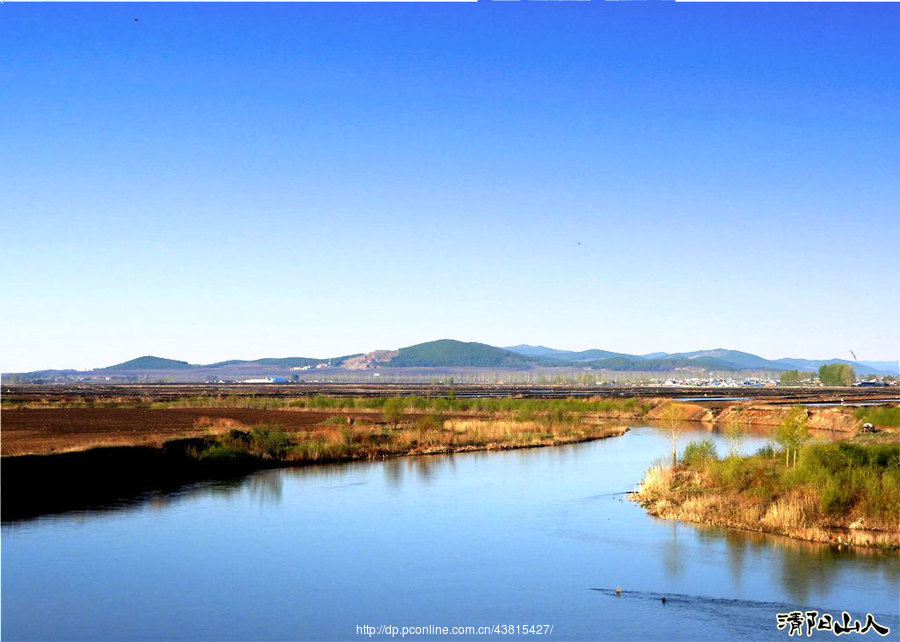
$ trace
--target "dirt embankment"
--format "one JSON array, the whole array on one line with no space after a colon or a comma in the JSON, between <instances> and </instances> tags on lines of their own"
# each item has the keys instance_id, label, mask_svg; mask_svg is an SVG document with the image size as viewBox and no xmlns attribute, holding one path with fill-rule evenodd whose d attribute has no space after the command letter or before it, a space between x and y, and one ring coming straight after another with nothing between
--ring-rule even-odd
<instances>
[{"instance_id":1,"label":"dirt embankment","mask_svg":"<svg viewBox=\"0 0 900 642\"><path fill-rule=\"evenodd\" d=\"M717 423L733 423L766 426L777 426L783 421L792 406L759 405L761 406L733 406L726 408L715 414L713 420ZM854 413L854 408L846 406L837 406L833 407L807 407L810 429L840 432L851 434L855 432L858 426L859 422Z\"/></svg>"},{"instance_id":2,"label":"dirt embankment","mask_svg":"<svg viewBox=\"0 0 900 642\"><path fill-rule=\"evenodd\" d=\"M782 423L792 406L782 405L743 403L719 403L674 402L664 397L644 400L644 410L631 412L615 410L598 413L602 417L622 420L633 419L643 419L658 422L671 418L683 421L690 421L724 425L735 424L748 426L773 427ZM860 422L855 415L854 408L849 406L821 407L807 406L810 429L843 433L850 435L857 431Z\"/></svg>"}]
</instances>

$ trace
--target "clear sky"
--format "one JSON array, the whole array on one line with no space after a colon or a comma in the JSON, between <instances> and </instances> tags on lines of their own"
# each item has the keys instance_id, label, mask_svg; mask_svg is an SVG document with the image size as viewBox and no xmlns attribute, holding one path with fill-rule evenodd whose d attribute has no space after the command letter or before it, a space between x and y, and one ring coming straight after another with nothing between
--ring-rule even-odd
<instances>
[{"instance_id":1,"label":"clear sky","mask_svg":"<svg viewBox=\"0 0 900 642\"><path fill-rule=\"evenodd\" d=\"M891 359L900 355L900 4L497 3L463 4L0 4L0 203L3 274L0 354L2 371L100 367L145 354L200 362L269 356L330 356L449 338L503 345L530 343L569 349L601 348L632 353L728 347L772 357Z\"/></svg>"}]
</instances>

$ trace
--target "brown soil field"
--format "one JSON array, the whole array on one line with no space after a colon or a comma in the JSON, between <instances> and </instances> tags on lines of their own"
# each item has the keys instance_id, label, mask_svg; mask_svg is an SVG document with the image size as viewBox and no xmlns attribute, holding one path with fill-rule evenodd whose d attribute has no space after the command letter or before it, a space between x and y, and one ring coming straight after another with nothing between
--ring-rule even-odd
<instances>
[{"instance_id":1,"label":"brown soil field","mask_svg":"<svg viewBox=\"0 0 900 642\"><path fill-rule=\"evenodd\" d=\"M309 430L327 418L328 413L230 408L181 409L79 408L5 409L0 417L1 424L2 455L36 454L77 450L101 446L132 445L159 445L170 439L223 433L233 428L245 428L261 424L279 424L285 432L300 432Z\"/></svg>"}]
</instances>

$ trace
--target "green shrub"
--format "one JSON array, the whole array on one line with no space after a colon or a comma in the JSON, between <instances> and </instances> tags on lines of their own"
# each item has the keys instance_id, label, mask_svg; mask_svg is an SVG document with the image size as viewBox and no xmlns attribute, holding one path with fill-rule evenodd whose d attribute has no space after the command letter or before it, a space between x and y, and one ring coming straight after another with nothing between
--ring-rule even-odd
<instances>
[{"instance_id":1,"label":"green shrub","mask_svg":"<svg viewBox=\"0 0 900 642\"><path fill-rule=\"evenodd\" d=\"M344 407L347 400L340 398L332 397L328 397L324 395L317 394L309 398L307 407L313 409L330 409Z\"/></svg>"},{"instance_id":2,"label":"green shrub","mask_svg":"<svg viewBox=\"0 0 900 642\"><path fill-rule=\"evenodd\" d=\"M820 508L826 515L837 516L846 513L853 503L854 499L851 492L837 479L829 479L822 490L820 497Z\"/></svg>"},{"instance_id":3,"label":"green shrub","mask_svg":"<svg viewBox=\"0 0 900 642\"><path fill-rule=\"evenodd\" d=\"M224 464L237 464L247 459L247 452L220 444L216 444L208 447L199 454L199 460L209 463Z\"/></svg>"},{"instance_id":4,"label":"green shrub","mask_svg":"<svg viewBox=\"0 0 900 642\"><path fill-rule=\"evenodd\" d=\"M395 426L400 421L402 414L406 407L406 403L403 398L397 397L386 398L382 407L382 417L384 421Z\"/></svg>"},{"instance_id":5,"label":"green shrub","mask_svg":"<svg viewBox=\"0 0 900 642\"><path fill-rule=\"evenodd\" d=\"M864 513L888 519L900 513L900 444L876 444L864 446L857 444L842 442L808 446L801 451L799 469L793 479L794 483L802 481L807 482L820 489L820 507L825 514L837 517L858 505Z\"/></svg>"},{"instance_id":6,"label":"green shrub","mask_svg":"<svg viewBox=\"0 0 900 642\"><path fill-rule=\"evenodd\" d=\"M416 423L416 427L420 432L437 431L442 430L444 425L444 418L438 414L432 413L418 419Z\"/></svg>"},{"instance_id":7,"label":"green shrub","mask_svg":"<svg viewBox=\"0 0 900 642\"><path fill-rule=\"evenodd\" d=\"M268 427L258 427L250 431L250 438L249 449L251 453L264 459L283 459L287 453L291 443L290 437L285 433L279 429Z\"/></svg>"},{"instance_id":8,"label":"green shrub","mask_svg":"<svg viewBox=\"0 0 900 642\"><path fill-rule=\"evenodd\" d=\"M703 467L707 462L718 459L716 447L713 441L709 439L705 439L700 441L691 441L685 448L682 454L681 459L682 463L690 467Z\"/></svg>"}]
</instances>

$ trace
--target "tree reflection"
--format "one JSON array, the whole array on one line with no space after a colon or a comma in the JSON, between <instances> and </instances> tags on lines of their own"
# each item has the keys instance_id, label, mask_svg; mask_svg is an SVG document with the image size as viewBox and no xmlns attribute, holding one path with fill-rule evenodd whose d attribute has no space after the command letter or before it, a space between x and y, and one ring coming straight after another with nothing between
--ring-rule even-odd
<instances>
[{"instance_id":1,"label":"tree reflection","mask_svg":"<svg viewBox=\"0 0 900 642\"><path fill-rule=\"evenodd\" d=\"M682 574L683 568L684 552L683 547L679 541L678 534L679 525L676 521L671 523L672 531L671 537L667 538L664 548L663 557L663 563L668 573L671 578L677 578Z\"/></svg>"},{"instance_id":2,"label":"tree reflection","mask_svg":"<svg viewBox=\"0 0 900 642\"><path fill-rule=\"evenodd\" d=\"M403 478L402 467L402 463L399 458L391 458L384 461L382 465L385 479L388 485L393 488L398 489L402 486Z\"/></svg>"},{"instance_id":3,"label":"tree reflection","mask_svg":"<svg viewBox=\"0 0 900 642\"><path fill-rule=\"evenodd\" d=\"M882 569L889 581L895 584L900 580L900 565L891 554L875 549L848 549L826 544L793 539L786 537L761 533L701 526L697 526L701 539L725 541L731 577L736 586L741 584L743 576L766 564L771 564L777 580L791 600L800 605L815 605L816 599L829 594L837 587L845 573L858 573L860 566L869 566L871 570ZM666 559L667 569L669 565L667 553Z\"/></svg>"},{"instance_id":4,"label":"tree reflection","mask_svg":"<svg viewBox=\"0 0 900 642\"><path fill-rule=\"evenodd\" d=\"M260 506L273 506L279 504L282 498L283 478L280 471L270 471L249 477L246 484L250 496L256 499Z\"/></svg>"}]
</instances>

